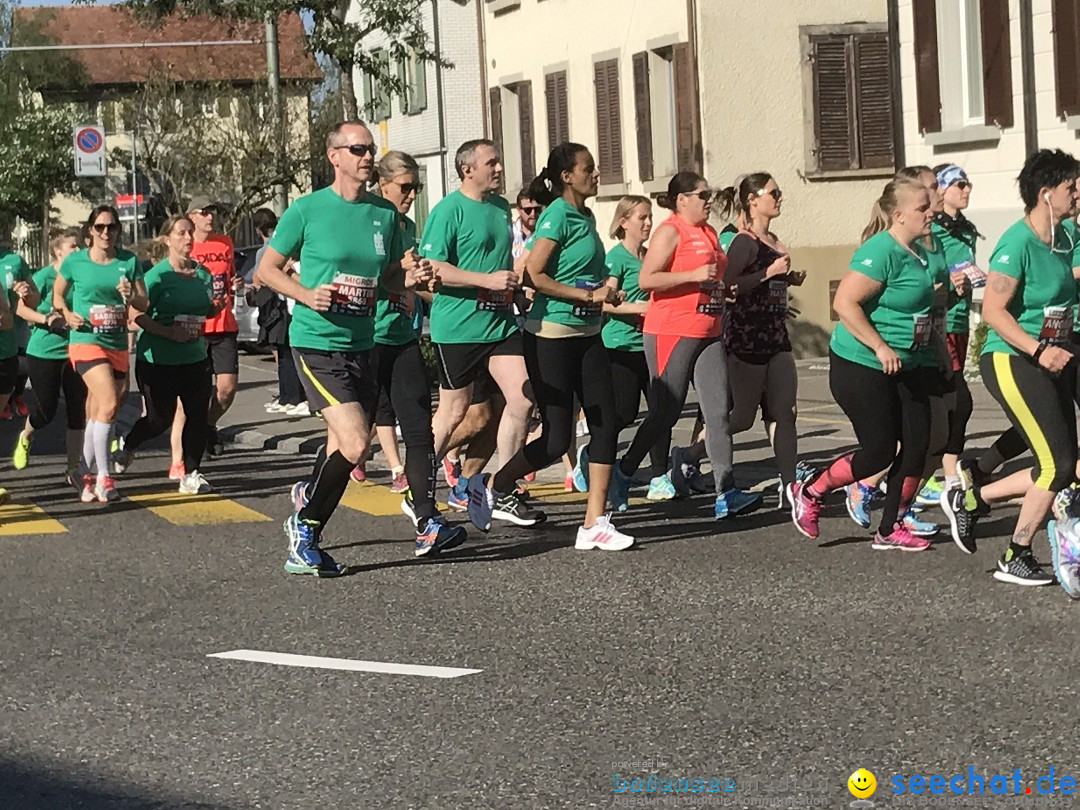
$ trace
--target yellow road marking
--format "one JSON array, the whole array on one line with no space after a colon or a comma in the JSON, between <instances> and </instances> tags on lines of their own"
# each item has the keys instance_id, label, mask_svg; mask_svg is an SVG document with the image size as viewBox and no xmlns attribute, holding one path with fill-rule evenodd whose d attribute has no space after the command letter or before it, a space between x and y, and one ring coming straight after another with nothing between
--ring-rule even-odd
<instances>
[{"instance_id":1,"label":"yellow road marking","mask_svg":"<svg viewBox=\"0 0 1080 810\"><path fill-rule=\"evenodd\" d=\"M390 516L403 514L401 510L401 504L404 497L404 493L392 493L388 487L368 481L360 483L351 480L340 503L344 507L375 516ZM436 503L439 510L444 512L449 508L443 503Z\"/></svg>"},{"instance_id":2,"label":"yellow road marking","mask_svg":"<svg viewBox=\"0 0 1080 810\"><path fill-rule=\"evenodd\" d=\"M174 491L142 494L127 496L128 499L148 509L163 519L175 525L187 526L271 521L272 518L215 493L200 495L185 495Z\"/></svg>"},{"instance_id":3,"label":"yellow road marking","mask_svg":"<svg viewBox=\"0 0 1080 810\"><path fill-rule=\"evenodd\" d=\"M0 507L0 535L7 536L18 535L67 533L67 529L58 521L50 517L43 509L32 503L10 503Z\"/></svg>"}]
</instances>

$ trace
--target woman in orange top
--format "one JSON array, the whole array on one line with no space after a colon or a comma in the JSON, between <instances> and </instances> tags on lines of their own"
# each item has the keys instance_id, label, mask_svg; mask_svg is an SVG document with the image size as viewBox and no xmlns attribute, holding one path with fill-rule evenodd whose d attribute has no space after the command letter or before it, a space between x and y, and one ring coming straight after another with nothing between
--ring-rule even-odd
<instances>
[{"instance_id":1,"label":"woman in orange top","mask_svg":"<svg viewBox=\"0 0 1080 810\"><path fill-rule=\"evenodd\" d=\"M707 223L713 193L699 174L681 171L670 180L667 195L656 202L673 212L654 232L639 274L639 288L652 292L643 327L645 352L651 376L648 416L639 428L630 447L614 471L610 499L617 510L625 510L631 478L658 439L668 438L682 411L692 378L708 428L705 440L714 471L716 490L715 515L718 520L750 509L760 503L760 495L743 492L734 486L732 471L732 444L728 424L729 392L726 355L721 336L725 299L723 276L727 258L718 247L717 232ZM683 469L672 469L672 480L679 491Z\"/></svg>"}]
</instances>

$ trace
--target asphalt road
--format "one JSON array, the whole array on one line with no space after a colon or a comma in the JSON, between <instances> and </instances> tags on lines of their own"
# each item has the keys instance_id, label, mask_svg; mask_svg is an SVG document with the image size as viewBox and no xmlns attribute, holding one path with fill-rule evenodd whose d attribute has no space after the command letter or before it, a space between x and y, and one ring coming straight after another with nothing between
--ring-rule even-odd
<instances>
[{"instance_id":1,"label":"asphalt road","mask_svg":"<svg viewBox=\"0 0 1080 810\"><path fill-rule=\"evenodd\" d=\"M83 506L58 483L62 466L44 441L29 470L4 475L18 502L38 504L44 515L9 506L0 511L0 613L4 618L0 663L0 808L575 808L632 806L847 807L847 775L862 766L877 774L876 807L902 806L888 785L893 775L1022 772L1025 785L1049 770L1077 774L1074 658L1078 611L1058 588L1023 589L995 583L989 574L1016 512L1004 508L982 525L980 553L966 557L945 537L926 554L875 553L837 501L826 513L820 542L807 541L772 508L718 525L708 498L633 507L616 522L639 538L637 548L617 555L572 550L581 504L549 502L550 521L541 529L492 531L437 559L414 560L406 519L343 507L326 530L324 545L352 569L346 578L321 581L283 573L286 488L309 467L303 458L235 449L205 469L223 497L177 507L167 494L164 455L147 454L119 486L128 499L114 507ZM302 668L206 656L239 649L481 671L452 678ZM821 370L807 372L804 430L810 455L822 456L849 441L849 430L821 392ZM646 779L654 771L661 778L698 778L734 789L693 793L618 793L619 779ZM371 488L351 491L350 503L389 513L388 499ZM758 430L737 444L737 461L768 458ZM1011 799L972 796L967 806L1015 807L1035 801L1022 792ZM982 398L975 425L990 434L998 418ZM767 478L767 463L741 469L747 484ZM57 534L28 534L48 524Z\"/></svg>"}]
</instances>

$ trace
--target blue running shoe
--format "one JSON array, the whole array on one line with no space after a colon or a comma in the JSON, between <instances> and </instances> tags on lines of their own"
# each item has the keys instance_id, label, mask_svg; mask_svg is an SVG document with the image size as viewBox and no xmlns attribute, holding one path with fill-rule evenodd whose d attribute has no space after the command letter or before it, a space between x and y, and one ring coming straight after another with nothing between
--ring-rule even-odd
<instances>
[{"instance_id":1,"label":"blue running shoe","mask_svg":"<svg viewBox=\"0 0 1080 810\"><path fill-rule=\"evenodd\" d=\"M744 492L737 488L731 488L717 496L714 507L715 519L720 520L728 517L745 513L759 506L762 500L762 493Z\"/></svg>"},{"instance_id":2,"label":"blue running shoe","mask_svg":"<svg viewBox=\"0 0 1080 810\"><path fill-rule=\"evenodd\" d=\"M909 509L903 516L901 520L901 525L911 534L917 537L932 537L938 534L940 527L936 524L926 521L921 520L913 510Z\"/></svg>"},{"instance_id":3,"label":"blue running shoe","mask_svg":"<svg viewBox=\"0 0 1080 810\"><path fill-rule=\"evenodd\" d=\"M650 481L649 489L646 498L651 501L666 501L676 498L676 492L668 474L664 475L652 478Z\"/></svg>"},{"instance_id":4,"label":"blue running shoe","mask_svg":"<svg viewBox=\"0 0 1080 810\"><path fill-rule=\"evenodd\" d=\"M285 521L284 529L289 541L288 557L284 565L286 571L293 574L304 574L322 577L336 577L344 573L345 566L334 561L329 554L319 549L320 525L311 522L300 520L296 513Z\"/></svg>"},{"instance_id":5,"label":"blue running shoe","mask_svg":"<svg viewBox=\"0 0 1080 810\"><path fill-rule=\"evenodd\" d=\"M683 461L684 448L676 447L671 448L670 459L670 479L677 495L685 497L691 495L690 474L697 472L696 466Z\"/></svg>"},{"instance_id":6,"label":"blue running shoe","mask_svg":"<svg viewBox=\"0 0 1080 810\"><path fill-rule=\"evenodd\" d=\"M799 461L796 466L795 475L795 481L798 482L808 480L816 475L818 471L817 468L808 462L804 461Z\"/></svg>"},{"instance_id":7,"label":"blue running shoe","mask_svg":"<svg viewBox=\"0 0 1080 810\"><path fill-rule=\"evenodd\" d=\"M495 500L493 491L488 486L490 476L485 474L477 474L467 479L466 486L468 501L467 509L470 519L477 528L486 533L490 529Z\"/></svg>"},{"instance_id":8,"label":"blue running shoe","mask_svg":"<svg viewBox=\"0 0 1080 810\"><path fill-rule=\"evenodd\" d=\"M459 526L451 527L446 524L441 516L435 516L427 520L423 529L416 532L415 556L423 556L430 553L434 554L460 546L467 538L467 533L465 529Z\"/></svg>"},{"instance_id":9,"label":"blue running shoe","mask_svg":"<svg viewBox=\"0 0 1080 810\"><path fill-rule=\"evenodd\" d=\"M609 487L609 502L614 509L619 512L625 512L628 507L629 490L631 485L631 477L624 475L617 460L612 469L611 481Z\"/></svg>"},{"instance_id":10,"label":"blue running shoe","mask_svg":"<svg viewBox=\"0 0 1080 810\"><path fill-rule=\"evenodd\" d=\"M1059 583L1071 599L1080 599L1080 539L1078 539L1078 528L1080 521L1074 518L1063 520L1051 520L1047 528L1051 548L1053 569Z\"/></svg>"},{"instance_id":11,"label":"blue running shoe","mask_svg":"<svg viewBox=\"0 0 1080 810\"><path fill-rule=\"evenodd\" d=\"M309 500L307 490L308 481L297 481L292 487L290 493L290 498L294 506L294 509L297 513L307 505Z\"/></svg>"},{"instance_id":12,"label":"blue running shoe","mask_svg":"<svg viewBox=\"0 0 1080 810\"><path fill-rule=\"evenodd\" d=\"M574 489L578 492L583 493L588 491L589 479L589 466L588 445L583 445L578 447L576 460L576 464L572 473Z\"/></svg>"},{"instance_id":13,"label":"blue running shoe","mask_svg":"<svg viewBox=\"0 0 1080 810\"><path fill-rule=\"evenodd\" d=\"M447 503L450 509L461 512L468 511L468 506L467 479L463 478L459 478L458 482L449 492L447 498Z\"/></svg>"},{"instance_id":14,"label":"blue running shoe","mask_svg":"<svg viewBox=\"0 0 1080 810\"><path fill-rule=\"evenodd\" d=\"M927 480L925 484L916 496L915 503L918 507L927 508L939 505L942 491L944 490L943 483L933 476Z\"/></svg>"},{"instance_id":15,"label":"blue running shoe","mask_svg":"<svg viewBox=\"0 0 1080 810\"><path fill-rule=\"evenodd\" d=\"M845 499L848 513L852 520L865 530L870 527L871 520L870 515L871 505L874 495L874 488L870 487L859 482L855 482L845 488Z\"/></svg>"}]
</instances>

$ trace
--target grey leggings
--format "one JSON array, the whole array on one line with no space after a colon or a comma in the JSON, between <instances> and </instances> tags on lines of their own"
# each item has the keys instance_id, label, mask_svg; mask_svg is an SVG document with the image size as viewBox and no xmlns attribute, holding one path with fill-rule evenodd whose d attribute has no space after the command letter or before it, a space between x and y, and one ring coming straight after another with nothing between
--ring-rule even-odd
<instances>
[{"instance_id":1,"label":"grey leggings","mask_svg":"<svg viewBox=\"0 0 1080 810\"><path fill-rule=\"evenodd\" d=\"M644 334L644 349L651 375L648 414L636 433L630 446L620 463L621 472L632 477L656 442L674 427L681 415L692 378L707 428L705 438L706 449L713 468L717 495L734 487L732 472L732 443L729 427L729 401L728 368L725 350L720 338L691 338Z\"/></svg>"}]
</instances>

